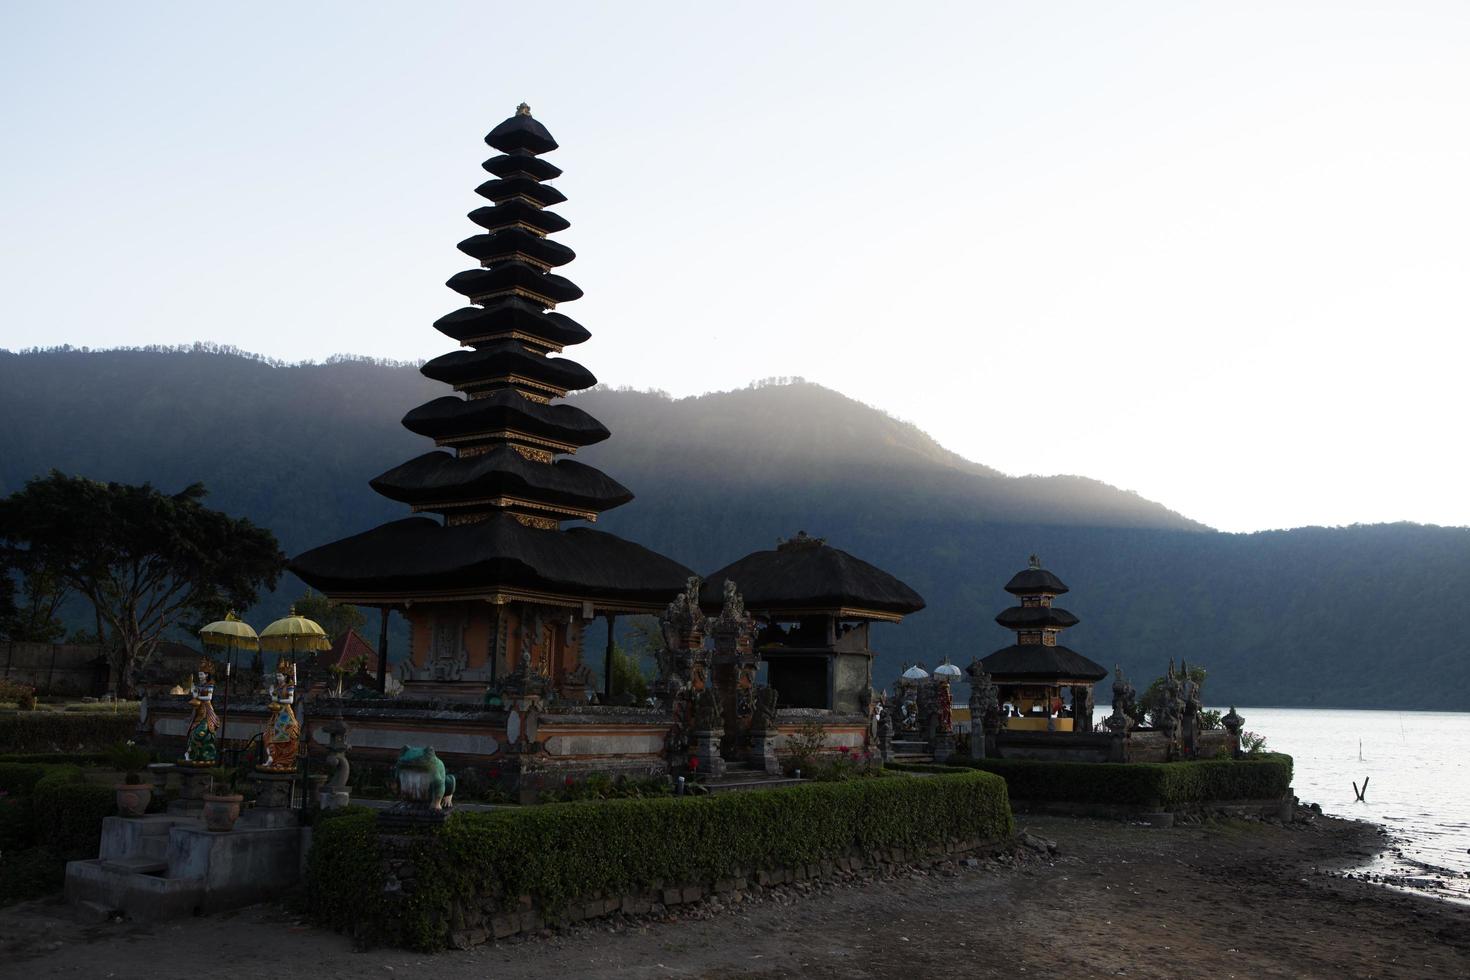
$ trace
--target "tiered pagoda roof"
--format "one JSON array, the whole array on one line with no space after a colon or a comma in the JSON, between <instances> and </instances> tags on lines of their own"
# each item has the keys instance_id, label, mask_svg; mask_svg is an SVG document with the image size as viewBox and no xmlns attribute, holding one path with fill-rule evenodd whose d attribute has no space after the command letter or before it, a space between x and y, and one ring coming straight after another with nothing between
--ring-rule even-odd
<instances>
[{"instance_id":1,"label":"tiered pagoda roof","mask_svg":"<svg viewBox=\"0 0 1470 980\"><path fill-rule=\"evenodd\" d=\"M485 230L458 245L481 266L452 276L446 284L473 304L446 315L433 325L464 348L433 359L420 368L424 376L451 386L455 392L422 404L404 415L403 426L442 447L398 465L370 481L376 492L442 518L404 519L303 553L290 566L300 578L336 598L368 603L478 595L567 602L605 599L623 608L660 607L681 590L691 572L678 563L612 535L583 528L562 531L563 521L595 521L600 513L631 501L633 493L597 468L562 457L609 438L608 429L581 408L553 400L597 384L592 373L560 352L590 338L587 329L553 308L583 295L574 283L553 271L576 258L573 250L546 237L570 224L549 209L567 198L547 183L562 172L539 156L557 148L555 139L524 105L485 137L497 154L482 165L493 177L476 190L492 203L468 215Z\"/></svg>"},{"instance_id":2,"label":"tiered pagoda roof","mask_svg":"<svg viewBox=\"0 0 1470 980\"><path fill-rule=\"evenodd\" d=\"M1017 642L982 659L983 669L997 681L1046 683L1050 684L1093 683L1107 676L1107 670L1079 653L1058 643L1059 632L1078 623L1077 616L1052 604L1056 596L1068 593L1068 587L1055 575L1041 566L1034 554L1028 567L1011 578L1004 589L1020 600L1020 604L1006 609L995 617L997 624L1017 632Z\"/></svg>"}]
</instances>

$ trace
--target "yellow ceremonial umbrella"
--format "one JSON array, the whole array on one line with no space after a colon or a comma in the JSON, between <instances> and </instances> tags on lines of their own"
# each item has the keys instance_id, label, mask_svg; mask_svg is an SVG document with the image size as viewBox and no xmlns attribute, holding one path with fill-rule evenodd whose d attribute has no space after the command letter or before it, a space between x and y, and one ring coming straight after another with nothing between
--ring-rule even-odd
<instances>
[{"instance_id":1,"label":"yellow ceremonial umbrella","mask_svg":"<svg viewBox=\"0 0 1470 980\"><path fill-rule=\"evenodd\" d=\"M223 620L210 623L199 630L203 642L207 645L235 650L240 649L255 650L259 648L258 637L254 629L238 618L234 612L230 611Z\"/></svg>"},{"instance_id":2,"label":"yellow ceremonial umbrella","mask_svg":"<svg viewBox=\"0 0 1470 980\"><path fill-rule=\"evenodd\" d=\"M289 615L270 624L259 635L261 647L266 650L294 656L297 652L322 651L330 649L331 641L321 626L314 621L298 615L293 605Z\"/></svg>"},{"instance_id":3,"label":"yellow ceremonial umbrella","mask_svg":"<svg viewBox=\"0 0 1470 980\"><path fill-rule=\"evenodd\" d=\"M258 637L254 629L239 619L231 609L224 619L207 624L199 630L203 645L227 650L226 673L220 723L220 740L222 749L226 741L230 688L234 656L237 650L259 650Z\"/></svg>"},{"instance_id":4,"label":"yellow ceremonial umbrella","mask_svg":"<svg viewBox=\"0 0 1470 980\"><path fill-rule=\"evenodd\" d=\"M299 652L325 651L331 649L331 641L321 626L313 620L298 615L293 605L288 616L272 623L260 632L260 642L263 649L292 656L294 681L294 656ZM309 731L306 721L306 696L309 691L311 658L307 658L307 674L304 685L298 689L299 707L297 714L301 746L299 753L304 810L310 808L310 788L308 778L309 753L308 748Z\"/></svg>"}]
</instances>

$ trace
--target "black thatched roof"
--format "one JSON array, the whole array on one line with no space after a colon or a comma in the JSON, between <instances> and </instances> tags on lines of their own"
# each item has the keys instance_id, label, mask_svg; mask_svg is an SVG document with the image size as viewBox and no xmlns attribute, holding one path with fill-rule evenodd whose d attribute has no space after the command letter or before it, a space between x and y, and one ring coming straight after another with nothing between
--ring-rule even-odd
<instances>
[{"instance_id":1,"label":"black thatched roof","mask_svg":"<svg viewBox=\"0 0 1470 980\"><path fill-rule=\"evenodd\" d=\"M778 613L787 610L848 607L904 615L923 609L926 603L915 591L888 573L841 550L803 535L772 550L754 552L710 574L701 589L700 603L716 610L723 601L723 582L734 581L751 611Z\"/></svg>"},{"instance_id":2,"label":"black thatched roof","mask_svg":"<svg viewBox=\"0 0 1470 980\"><path fill-rule=\"evenodd\" d=\"M1033 595L1043 593L1057 595L1066 593L1070 590L1062 581L1049 571L1035 567L1019 572L1011 578L1004 590L1014 595Z\"/></svg>"},{"instance_id":3,"label":"black thatched roof","mask_svg":"<svg viewBox=\"0 0 1470 980\"><path fill-rule=\"evenodd\" d=\"M1088 658L1064 646L1032 645L1010 645L982 659L983 669L997 682L1012 682L1073 680L1091 682L1099 681L1107 676L1108 671Z\"/></svg>"},{"instance_id":4,"label":"black thatched roof","mask_svg":"<svg viewBox=\"0 0 1470 980\"><path fill-rule=\"evenodd\" d=\"M597 383L595 376L580 364L567 358L547 357L514 341L500 341L472 350L457 350L433 359L421 366L420 371L425 377L458 386L471 386L476 382L502 378L512 374L566 391L588 389Z\"/></svg>"},{"instance_id":5,"label":"black thatched roof","mask_svg":"<svg viewBox=\"0 0 1470 980\"><path fill-rule=\"evenodd\" d=\"M483 296L518 288L528 291L553 303L567 302L580 298L583 294L582 290L565 277L552 273L546 273L524 262L512 260L498 263L491 268L477 268L458 273L445 282L448 287L470 298Z\"/></svg>"},{"instance_id":6,"label":"black thatched roof","mask_svg":"<svg viewBox=\"0 0 1470 980\"><path fill-rule=\"evenodd\" d=\"M509 446L499 445L482 454L460 458L443 451L428 452L388 471L370 481L374 490L391 499L418 506L505 495L600 512L625 504L634 497L628 489L594 467L569 459L559 459L547 464L526 459Z\"/></svg>"},{"instance_id":7,"label":"black thatched roof","mask_svg":"<svg viewBox=\"0 0 1470 980\"><path fill-rule=\"evenodd\" d=\"M566 315L555 312L544 312L530 301L517 297L506 297L484 308L464 307L442 317L433 324L436 329L461 343L474 343L480 338L488 338L516 332L543 339L551 346L566 347L582 343L590 338L590 332Z\"/></svg>"},{"instance_id":8,"label":"black thatched roof","mask_svg":"<svg viewBox=\"0 0 1470 980\"><path fill-rule=\"evenodd\" d=\"M539 158L522 150L514 153L498 155L483 162L482 168L498 177L506 177L521 174L540 180L550 180L562 175L561 169L548 161Z\"/></svg>"},{"instance_id":9,"label":"black thatched roof","mask_svg":"<svg viewBox=\"0 0 1470 980\"><path fill-rule=\"evenodd\" d=\"M306 552L293 559L287 567L309 585L327 594L407 594L470 590L521 589L584 598L665 604L681 591L691 571L673 560L608 533L585 528L560 531L529 528L503 513L478 523L446 526L430 518L405 518Z\"/></svg>"},{"instance_id":10,"label":"black thatched roof","mask_svg":"<svg viewBox=\"0 0 1470 980\"><path fill-rule=\"evenodd\" d=\"M565 202L567 198L562 192L533 178L522 176L514 176L506 178L498 178L487 181L478 186L474 191L479 195L497 203L519 197L523 197L543 207L551 206Z\"/></svg>"},{"instance_id":11,"label":"black thatched roof","mask_svg":"<svg viewBox=\"0 0 1470 980\"><path fill-rule=\"evenodd\" d=\"M489 231L520 224L550 234L570 228L570 222L555 213L518 200L511 200L497 205L478 208L468 213L469 219Z\"/></svg>"},{"instance_id":12,"label":"black thatched roof","mask_svg":"<svg viewBox=\"0 0 1470 980\"><path fill-rule=\"evenodd\" d=\"M545 126L531 116L527 107L523 104L517 108L516 114L497 125L485 136L485 142L493 148L504 153L523 151L535 154L545 153L556 149L558 145Z\"/></svg>"},{"instance_id":13,"label":"black thatched roof","mask_svg":"<svg viewBox=\"0 0 1470 980\"><path fill-rule=\"evenodd\" d=\"M460 242L457 247L463 252L483 262L503 257L508 257L520 254L552 267L564 265L575 259L575 252L563 244L537 235L523 228L515 227L495 232L472 236Z\"/></svg>"},{"instance_id":14,"label":"black thatched roof","mask_svg":"<svg viewBox=\"0 0 1470 980\"><path fill-rule=\"evenodd\" d=\"M1066 628L1076 625L1079 621L1076 616L1064 609L1057 607L1021 607L1017 606L1008 608L995 617L995 621L1005 628L1015 630L1033 630L1045 627Z\"/></svg>"},{"instance_id":15,"label":"black thatched roof","mask_svg":"<svg viewBox=\"0 0 1470 980\"><path fill-rule=\"evenodd\" d=\"M586 411L569 404L545 404L529 400L512 389L494 391L482 398L466 399L451 395L438 398L417 407L404 416L402 423L409 431L436 439L467 436L482 432L512 430L580 447L603 441L609 437L609 431Z\"/></svg>"}]
</instances>

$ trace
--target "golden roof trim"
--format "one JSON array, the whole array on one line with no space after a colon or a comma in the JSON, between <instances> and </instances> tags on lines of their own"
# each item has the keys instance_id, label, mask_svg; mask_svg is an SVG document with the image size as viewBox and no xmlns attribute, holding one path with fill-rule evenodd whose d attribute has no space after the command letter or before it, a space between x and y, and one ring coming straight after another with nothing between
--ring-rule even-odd
<instances>
[{"instance_id":1,"label":"golden roof trim","mask_svg":"<svg viewBox=\"0 0 1470 980\"><path fill-rule=\"evenodd\" d=\"M840 619L861 619L894 623L901 623L905 615L897 613L847 606L834 607L830 606L785 608L772 611L750 604L747 609L754 615L768 619L780 619L791 616L816 615L830 615Z\"/></svg>"},{"instance_id":2,"label":"golden roof trim","mask_svg":"<svg viewBox=\"0 0 1470 980\"><path fill-rule=\"evenodd\" d=\"M511 330L480 336L472 337L460 342L461 347L471 347L481 343L497 340L510 339L546 348L548 352L563 353L563 347L541 337L516 330Z\"/></svg>"},{"instance_id":3,"label":"golden roof trim","mask_svg":"<svg viewBox=\"0 0 1470 980\"><path fill-rule=\"evenodd\" d=\"M534 257L517 250L506 251L481 259L481 268L489 268L492 263L507 261L520 261L538 268L542 273L549 273L553 266L543 260Z\"/></svg>"},{"instance_id":4,"label":"golden roof trim","mask_svg":"<svg viewBox=\"0 0 1470 980\"><path fill-rule=\"evenodd\" d=\"M478 498L468 500L416 505L412 508L414 512L445 512L451 508L492 507L519 507L567 515L567 519L580 519L595 522L599 512L578 509L561 505L549 504L522 498L505 495L499 495L494 497Z\"/></svg>"},{"instance_id":5,"label":"golden roof trim","mask_svg":"<svg viewBox=\"0 0 1470 980\"><path fill-rule=\"evenodd\" d=\"M415 603L428 603L482 601L497 605L524 602L581 609L589 602L598 613L658 613L666 610L667 602L642 602L630 600L609 600L586 596L575 596L516 589L464 589L415 592L355 592L327 593L328 597L338 602L358 605L411 607Z\"/></svg>"},{"instance_id":6,"label":"golden roof trim","mask_svg":"<svg viewBox=\"0 0 1470 980\"><path fill-rule=\"evenodd\" d=\"M520 286L509 287L480 294L471 295L468 300L474 305L487 306L488 302L496 298L506 296L515 296L527 299L541 304L549 310L554 310L557 303L550 298Z\"/></svg>"},{"instance_id":7,"label":"golden roof trim","mask_svg":"<svg viewBox=\"0 0 1470 980\"><path fill-rule=\"evenodd\" d=\"M473 393L475 389L495 384L530 387L549 393L551 397L565 397L568 389L537 381L514 373L455 385L454 390Z\"/></svg>"},{"instance_id":8,"label":"golden roof trim","mask_svg":"<svg viewBox=\"0 0 1470 980\"><path fill-rule=\"evenodd\" d=\"M512 429L505 429L473 433L434 440L436 445L459 448L462 443L471 443L480 441L501 440L511 442L521 441L537 447L546 448L556 452L575 454L578 447L572 445L534 436Z\"/></svg>"}]
</instances>

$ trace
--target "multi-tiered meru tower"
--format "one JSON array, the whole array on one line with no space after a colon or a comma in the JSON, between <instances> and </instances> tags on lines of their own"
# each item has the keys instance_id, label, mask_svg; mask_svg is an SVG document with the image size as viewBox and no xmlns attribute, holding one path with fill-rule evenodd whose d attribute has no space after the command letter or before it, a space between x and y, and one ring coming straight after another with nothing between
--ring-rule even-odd
<instances>
[{"instance_id":1,"label":"multi-tiered meru tower","mask_svg":"<svg viewBox=\"0 0 1470 980\"><path fill-rule=\"evenodd\" d=\"M1017 713L1005 718L1005 728L1012 730L1056 731L1091 731L1092 685L1106 677L1107 670L1079 653L1057 642L1060 632L1079 623L1075 615L1053 604L1054 599L1070 590L1055 574L1041 567L1039 559L1032 554L1028 567L1014 575L1004 588L1021 603L1006 609L996 616L996 623L1017 633L1017 642L984 658L981 663L998 688L1001 701L1010 705ZM1063 687L1072 687L1070 716L1061 711Z\"/></svg>"},{"instance_id":2,"label":"multi-tiered meru tower","mask_svg":"<svg viewBox=\"0 0 1470 980\"><path fill-rule=\"evenodd\" d=\"M440 519L422 516L396 521L304 553L291 562L292 571L336 601L403 610L412 623L412 659L398 668L405 683L429 694L475 697L525 662L575 698L590 679L581 659L582 625L596 616L661 611L693 573L676 562L618 537L583 527L562 530L564 521L595 521L599 513L629 502L634 495L602 471L565 457L609 437L608 430L581 408L553 400L597 383L592 374L575 361L554 355L589 338L588 330L554 308L583 295L578 286L552 271L573 261L573 250L547 237L570 226L549 208L567 199L547 182L562 172L540 157L558 144L524 104L485 138L497 154L482 165L494 177L476 188L491 204L468 214L484 231L459 244L481 267L456 274L446 284L473 303L438 320L434 327L465 347L424 364L421 373L456 390L409 411L402 424L440 446L371 480L375 491Z\"/></svg>"}]
</instances>

